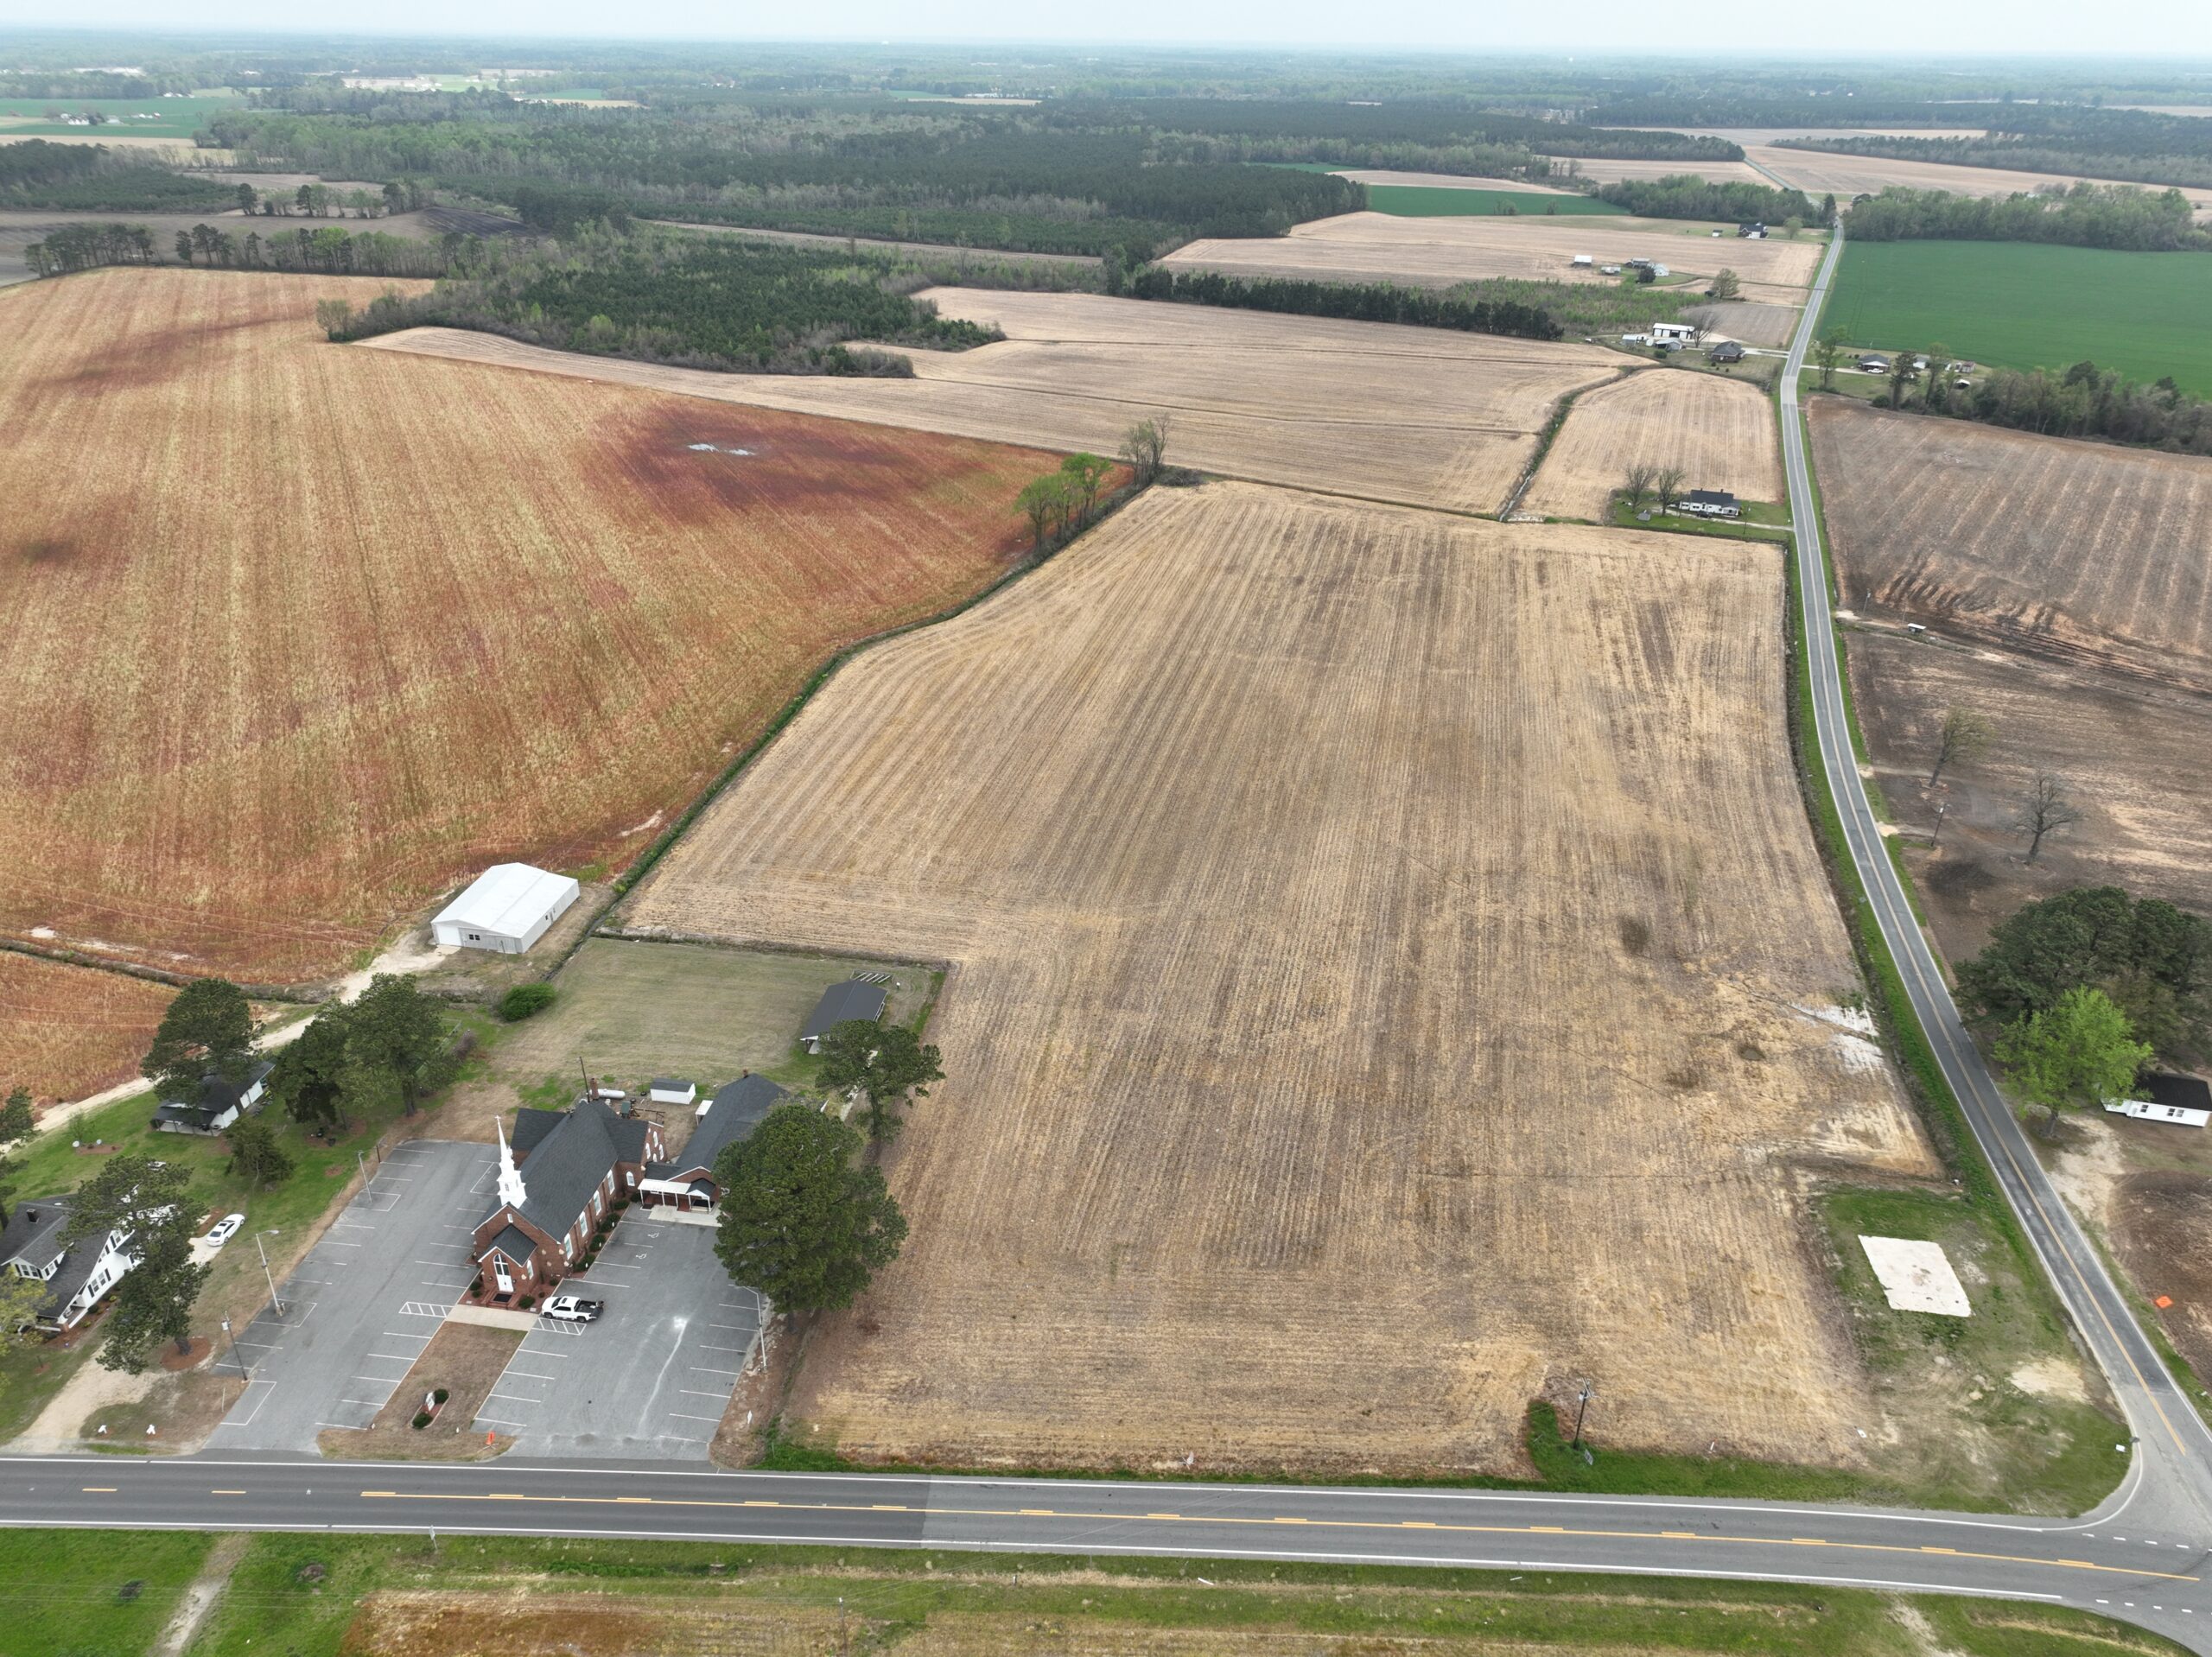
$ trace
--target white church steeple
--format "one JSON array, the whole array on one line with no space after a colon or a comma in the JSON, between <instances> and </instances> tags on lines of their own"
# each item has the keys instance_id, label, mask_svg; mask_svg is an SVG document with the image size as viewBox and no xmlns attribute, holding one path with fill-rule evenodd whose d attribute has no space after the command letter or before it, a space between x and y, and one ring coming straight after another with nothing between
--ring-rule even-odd
<instances>
[{"instance_id":1,"label":"white church steeple","mask_svg":"<svg viewBox=\"0 0 2212 1657\"><path fill-rule=\"evenodd\" d=\"M526 1195L523 1179L514 1162L510 1146L505 1136L503 1127L495 1116L495 1130L499 1137L499 1168L498 1181L498 1197L502 1204L519 1209L524 1203Z\"/></svg>"}]
</instances>

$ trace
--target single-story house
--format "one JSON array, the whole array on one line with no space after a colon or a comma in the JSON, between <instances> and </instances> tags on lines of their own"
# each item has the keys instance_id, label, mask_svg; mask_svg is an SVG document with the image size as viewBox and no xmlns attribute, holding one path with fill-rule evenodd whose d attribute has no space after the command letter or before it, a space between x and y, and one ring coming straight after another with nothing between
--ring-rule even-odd
<instances>
[{"instance_id":1,"label":"single-story house","mask_svg":"<svg viewBox=\"0 0 2212 1657\"><path fill-rule=\"evenodd\" d=\"M1862 371L1872 373L1886 373L1891 366L1889 360L1882 357L1871 355L1859 357L1855 365Z\"/></svg>"},{"instance_id":2,"label":"single-story house","mask_svg":"<svg viewBox=\"0 0 2212 1657\"><path fill-rule=\"evenodd\" d=\"M266 1081L274 1066L270 1061L256 1061L248 1070L244 1083L235 1083L217 1074L203 1077L191 1101L164 1101L157 1107L149 1124L156 1131L207 1135L220 1134L242 1114L257 1109L264 1098Z\"/></svg>"},{"instance_id":3,"label":"single-story house","mask_svg":"<svg viewBox=\"0 0 2212 1657\"><path fill-rule=\"evenodd\" d=\"M659 1124L614 1110L588 1096L567 1111L518 1109L512 1143L499 1130L499 1165L494 1205L474 1227L473 1254L499 1301L544 1294L581 1260L599 1222L620 1197L635 1195L646 1165L665 1157Z\"/></svg>"},{"instance_id":4,"label":"single-story house","mask_svg":"<svg viewBox=\"0 0 2212 1657\"><path fill-rule=\"evenodd\" d=\"M1734 363L1742 361L1745 355L1745 347L1737 341L1728 340L1713 345L1708 351L1708 361L1714 363Z\"/></svg>"},{"instance_id":5,"label":"single-story house","mask_svg":"<svg viewBox=\"0 0 2212 1657\"><path fill-rule=\"evenodd\" d=\"M698 1094L697 1085L688 1080L658 1076L651 1082L648 1091L649 1101L653 1103L678 1106L691 1106L696 1101Z\"/></svg>"},{"instance_id":6,"label":"single-story house","mask_svg":"<svg viewBox=\"0 0 2212 1657\"><path fill-rule=\"evenodd\" d=\"M675 1157L648 1165L639 1186L641 1200L650 1205L668 1204L695 1211L711 1210L721 1200L723 1190L715 1173L715 1163L727 1146L747 1139L766 1114L790 1096L786 1090L763 1076L748 1074L717 1090L701 1109L690 1139Z\"/></svg>"},{"instance_id":7,"label":"single-story house","mask_svg":"<svg viewBox=\"0 0 2212 1657\"><path fill-rule=\"evenodd\" d=\"M65 1248L61 1240L72 1212L70 1197L63 1194L20 1203L0 1234L0 1270L18 1277L44 1280L49 1292L33 1313L32 1323L41 1330L54 1334L77 1326L117 1283L140 1262L127 1251L131 1234L119 1227L103 1239L86 1238Z\"/></svg>"},{"instance_id":8,"label":"single-story house","mask_svg":"<svg viewBox=\"0 0 2212 1657\"><path fill-rule=\"evenodd\" d=\"M1730 492L1706 490L1693 490L1686 496L1670 505L1669 510L1675 512L1715 518L1738 518L1743 515L1737 498Z\"/></svg>"},{"instance_id":9,"label":"single-story house","mask_svg":"<svg viewBox=\"0 0 2212 1657\"><path fill-rule=\"evenodd\" d=\"M879 1020L887 1003L887 992L883 986L854 979L836 984L826 989L803 1026L799 1039L808 1051L819 1053L821 1041L836 1025L853 1020Z\"/></svg>"},{"instance_id":10,"label":"single-story house","mask_svg":"<svg viewBox=\"0 0 2212 1657\"><path fill-rule=\"evenodd\" d=\"M2152 1072L2140 1077L2135 1092L2144 1096L2141 1100L2126 1101L2125 1114L2183 1125L2203 1127L2212 1124L2212 1084L2196 1076Z\"/></svg>"},{"instance_id":11,"label":"single-story house","mask_svg":"<svg viewBox=\"0 0 2212 1657\"><path fill-rule=\"evenodd\" d=\"M433 933L439 945L476 948L506 954L523 954L540 939L554 921L575 902L581 891L576 879L518 863L496 865L483 873L433 918Z\"/></svg>"},{"instance_id":12,"label":"single-story house","mask_svg":"<svg viewBox=\"0 0 2212 1657\"><path fill-rule=\"evenodd\" d=\"M1762 221L1740 222L1736 234L1741 238L1763 239L1769 234L1767 225Z\"/></svg>"}]
</instances>

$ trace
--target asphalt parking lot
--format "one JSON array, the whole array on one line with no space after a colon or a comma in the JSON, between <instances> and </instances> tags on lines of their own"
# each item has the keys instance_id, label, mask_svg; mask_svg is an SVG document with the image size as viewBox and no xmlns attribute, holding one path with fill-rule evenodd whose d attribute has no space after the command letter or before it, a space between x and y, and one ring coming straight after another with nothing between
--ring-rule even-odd
<instances>
[{"instance_id":1,"label":"asphalt parking lot","mask_svg":"<svg viewBox=\"0 0 2212 1657\"><path fill-rule=\"evenodd\" d=\"M522 1344L477 1417L478 1425L516 1434L515 1455L704 1461L760 1319L758 1294L732 1284L713 1251L713 1228L654 1220L639 1206L625 1214L588 1276L569 1278L560 1291L605 1302L604 1314L593 1324L565 1324L541 1319Z\"/></svg>"},{"instance_id":2,"label":"asphalt parking lot","mask_svg":"<svg viewBox=\"0 0 2212 1657\"><path fill-rule=\"evenodd\" d=\"M209 1441L213 1450L261 1449L313 1452L322 1428L365 1426L387 1400L471 1278L470 1233L491 1200L497 1155L490 1146L417 1140L394 1148L370 1182L278 1288L283 1310L265 1309L216 1360L218 1372L246 1375L250 1385ZM226 1247L252 1250L254 1234L245 1231Z\"/></svg>"}]
</instances>

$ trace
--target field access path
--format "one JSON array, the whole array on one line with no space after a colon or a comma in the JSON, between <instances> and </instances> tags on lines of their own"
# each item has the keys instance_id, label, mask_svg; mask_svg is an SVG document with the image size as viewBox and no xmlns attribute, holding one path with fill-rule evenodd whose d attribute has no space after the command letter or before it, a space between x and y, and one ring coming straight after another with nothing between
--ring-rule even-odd
<instances>
[{"instance_id":1,"label":"field access path","mask_svg":"<svg viewBox=\"0 0 2212 1657\"><path fill-rule=\"evenodd\" d=\"M2091 1515L2061 1520L1778 1503L1452 1489L769 1473L518 1460L463 1465L332 1463L305 1457L207 1453L183 1458L0 1457L0 1525L641 1538L1382 1563L1754 1578L2059 1602L2152 1628L2202 1654L2212 1648L2212 1438L2164 1371L2117 1287L2056 1197L1963 1028L1885 850L1853 756L1796 387L1836 252L1829 251L1781 381L1784 462L1796 524L1820 746L1857 869L1935 1051L2010 1199L2132 1423L2137 1449L2123 1485Z\"/></svg>"}]
</instances>

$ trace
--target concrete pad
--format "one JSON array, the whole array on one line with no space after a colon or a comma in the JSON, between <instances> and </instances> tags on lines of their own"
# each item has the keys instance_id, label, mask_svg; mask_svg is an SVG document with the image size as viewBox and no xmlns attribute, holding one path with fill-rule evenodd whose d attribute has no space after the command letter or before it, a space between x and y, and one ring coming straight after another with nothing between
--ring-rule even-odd
<instances>
[{"instance_id":1,"label":"concrete pad","mask_svg":"<svg viewBox=\"0 0 2212 1657\"><path fill-rule=\"evenodd\" d=\"M1940 1245L1929 1241L1861 1235L1859 1241L1892 1309L1963 1317L1971 1315L1971 1307L1964 1289Z\"/></svg>"}]
</instances>

